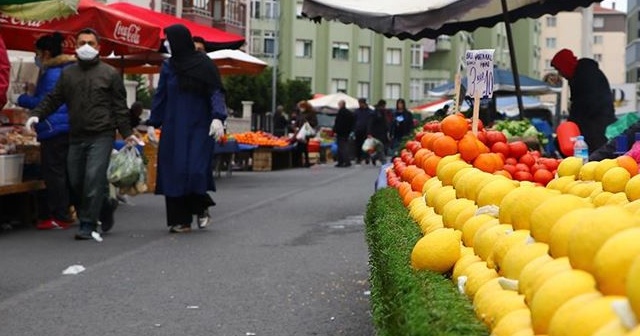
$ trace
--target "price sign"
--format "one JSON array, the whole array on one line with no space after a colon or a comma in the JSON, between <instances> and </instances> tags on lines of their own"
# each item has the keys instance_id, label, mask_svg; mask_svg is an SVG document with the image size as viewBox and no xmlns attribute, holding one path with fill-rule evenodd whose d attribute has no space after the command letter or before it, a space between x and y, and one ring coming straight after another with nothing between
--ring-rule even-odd
<instances>
[{"instance_id":1,"label":"price sign","mask_svg":"<svg viewBox=\"0 0 640 336\"><path fill-rule=\"evenodd\" d=\"M493 70L494 66L493 59L494 49L483 49L481 50L470 50L466 52L465 60L467 71L467 95L474 97L487 97L491 98L493 94L494 77Z\"/></svg>"}]
</instances>

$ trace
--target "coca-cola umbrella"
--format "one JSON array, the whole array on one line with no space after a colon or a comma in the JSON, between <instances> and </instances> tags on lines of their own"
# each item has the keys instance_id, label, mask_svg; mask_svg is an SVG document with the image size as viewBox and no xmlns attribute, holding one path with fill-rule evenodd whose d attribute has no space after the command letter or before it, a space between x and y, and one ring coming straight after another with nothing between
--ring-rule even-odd
<instances>
[{"instance_id":1,"label":"coca-cola umbrella","mask_svg":"<svg viewBox=\"0 0 640 336\"><path fill-rule=\"evenodd\" d=\"M23 20L47 20L59 18L63 18L76 13L79 0L3 0L0 6L0 13L11 17Z\"/></svg>"},{"instance_id":2,"label":"coca-cola umbrella","mask_svg":"<svg viewBox=\"0 0 640 336\"><path fill-rule=\"evenodd\" d=\"M225 49L239 49L245 42L244 36L234 34L212 27L203 25L167 14L158 12L129 3L123 2L118 2L107 5L110 7L137 17L143 18L147 21L163 28L175 24L182 24L188 28L193 36L197 36L202 37L205 41L205 48L207 52ZM165 39L164 32L161 32L160 38Z\"/></svg>"},{"instance_id":3,"label":"coca-cola umbrella","mask_svg":"<svg viewBox=\"0 0 640 336\"><path fill-rule=\"evenodd\" d=\"M75 34L84 28L93 28L100 37L101 55L115 54L120 55L157 51L160 46L161 27L153 24L145 20L123 12L99 2L92 0L80 0L77 14L61 19L46 21L21 20L4 15L0 16L0 29L8 50L16 50L33 51L35 42L41 36L55 32L61 33L65 38L63 46L66 53L73 53L75 46Z\"/></svg>"}]
</instances>

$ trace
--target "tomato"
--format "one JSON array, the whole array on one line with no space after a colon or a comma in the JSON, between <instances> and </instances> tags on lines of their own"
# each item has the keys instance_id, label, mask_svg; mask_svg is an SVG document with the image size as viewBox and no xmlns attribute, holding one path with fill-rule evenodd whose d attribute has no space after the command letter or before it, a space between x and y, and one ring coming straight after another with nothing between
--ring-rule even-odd
<instances>
[{"instance_id":1,"label":"tomato","mask_svg":"<svg viewBox=\"0 0 640 336\"><path fill-rule=\"evenodd\" d=\"M540 158L539 161L542 164L550 171L556 170L558 166L558 162L556 159L546 158Z\"/></svg>"},{"instance_id":2,"label":"tomato","mask_svg":"<svg viewBox=\"0 0 640 336\"><path fill-rule=\"evenodd\" d=\"M521 156L518 161L519 163L523 163L529 166L530 168L534 163L535 165L536 160L534 156L528 153Z\"/></svg>"},{"instance_id":3,"label":"tomato","mask_svg":"<svg viewBox=\"0 0 640 336\"><path fill-rule=\"evenodd\" d=\"M511 157L507 157L505 160L505 164L515 165L514 166L518 163L518 162L516 158Z\"/></svg>"},{"instance_id":4,"label":"tomato","mask_svg":"<svg viewBox=\"0 0 640 336\"><path fill-rule=\"evenodd\" d=\"M528 153L528 148L527 144L522 141L516 141L514 142L509 143L510 155L510 156L515 158L518 159L522 156Z\"/></svg>"},{"instance_id":5,"label":"tomato","mask_svg":"<svg viewBox=\"0 0 640 336\"><path fill-rule=\"evenodd\" d=\"M503 142L499 141L501 142L496 142L491 145L491 152L497 153L501 153L506 157L504 158L508 158L510 153L509 150L509 145L505 142Z\"/></svg>"},{"instance_id":6,"label":"tomato","mask_svg":"<svg viewBox=\"0 0 640 336\"><path fill-rule=\"evenodd\" d=\"M517 171L513 176L515 180L522 181L532 181L533 179L533 177L531 173L527 171Z\"/></svg>"},{"instance_id":7,"label":"tomato","mask_svg":"<svg viewBox=\"0 0 640 336\"><path fill-rule=\"evenodd\" d=\"M488 145L488 139L487 141L486 131L479 131L476 136L483 144Z\"/></svg>"},{"instance_id":8,"label":"tomato","mask_svg":"<svg viewBox=\"0 0 640 336\"><path fill-rule=\"evenodd\" d=\"M530 167L530 171L534 176L536 172L536 171L540 169L547 169L543 164L539 163L535 163Z\"/></svg>"},{"instance_id":9,"label":"tomato","mask_svg":"<svg viewBox=\"0 0 640 336\"><path fill-rule=\"evenodd\" d=\"M554 176L549 170L542 168L543 169L538 169L533 176L533 181L541 184L545 187L554 177Z\"/></svg>"},{"instance_id":10,"label":"tomato","mask_svg":"<svg viewBox=\"0 0 640 336\"><path fill-rule=\"evenodd\" d=\"M523 163L517 163L515 166L516 171L521 171L530 172L530 167L527 165Z\"/></svg>"},{"instance_id":11,"label":"tomato","mask_svg":"<svg viewBox=\"0 0 640 336\"><path fill-rule=\"evenodd\" d=\"M540 151L536 150L532 150L534 151L530 151L530 154L536 158L536 159L541 157L541 155Z\"/></svg>"},{"instance_id":12,"label":"tomato","mask_svg":"<svg viewBox=\"0 0 640 336\"><path fill-rule=\"evenodd\" d=\"M506 163L503 167L503 170L507 172L512 176L514 175L517 170L516 169L515 165L507 164Z\"/></svg>"},{"instance_id":13,"label":"tomato","mask_svg":"<svg viewBox=\"0 0 640 336\"><path fill-rule=\"evenodd\" d=\"M505 135L500 131L487 131L487 138L488 142L492 145L498 142L502 142L506 143L507 139Z\"/></svg>"}]
</instances>

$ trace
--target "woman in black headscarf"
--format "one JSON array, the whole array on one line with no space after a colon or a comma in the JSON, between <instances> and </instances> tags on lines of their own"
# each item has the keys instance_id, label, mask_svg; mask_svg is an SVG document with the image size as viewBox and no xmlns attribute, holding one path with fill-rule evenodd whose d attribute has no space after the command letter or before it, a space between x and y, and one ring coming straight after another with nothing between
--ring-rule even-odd
<instances>
[{"instance_id":1,"label":"woman in black headscarf","mask_svg":"<svg viewBox=\"0 0 640 336\"><path fill-rule=\"evenodd\" d=\"M198 227L203 228L210 222L208 207L215 204L206 192L215 190L212 172L212 159L215 142L224 134L223 123L227 116L224 100L224 92L217 67L206 55L195 50L191 34L185 26L177 24L164 29L167 39L164 44L165 50L171 54L171 58L163 63L157 88L153 99L150 118L146 124L153 127L162 127L162 134L159 144L156 188L155 193L165 196L168 226L170 231L176 233L189 232L195 214L198 221ZM151 137L154 133L153 128L148 132Z\"/></svg>"}]
</instances>

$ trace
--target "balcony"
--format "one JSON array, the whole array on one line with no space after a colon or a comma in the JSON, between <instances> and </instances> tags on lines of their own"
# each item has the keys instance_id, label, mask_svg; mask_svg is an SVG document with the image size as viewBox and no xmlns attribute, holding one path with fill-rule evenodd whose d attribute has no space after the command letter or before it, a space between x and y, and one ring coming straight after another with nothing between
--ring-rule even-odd
<instances>
[{"instance_id":1,"label":"balcony","mask_svg":"<svg viewBox=\"0 0 640 336\"><path fill-rule=\"evenodd\" d=\"M446 36L441 36L437 38L435 46L435 51L451 51L452 47L452 45L450 37Z\"/></svg>"},{"instance_id":2,"label":"balcony","mask_svg":"<svg viewBox=\"0 0 640 336\"><path fill-rule=\"evenodd\" d=\"M182 16L183 18L205 26L214 27L233 34L244 36L246 24L245 17L246 5L237 1L229 0L208 1L205 3L199 0L183 0ZM163 12L176 15L176 0L162 0L162 4Z\"/></svg>"}]
</instances>

